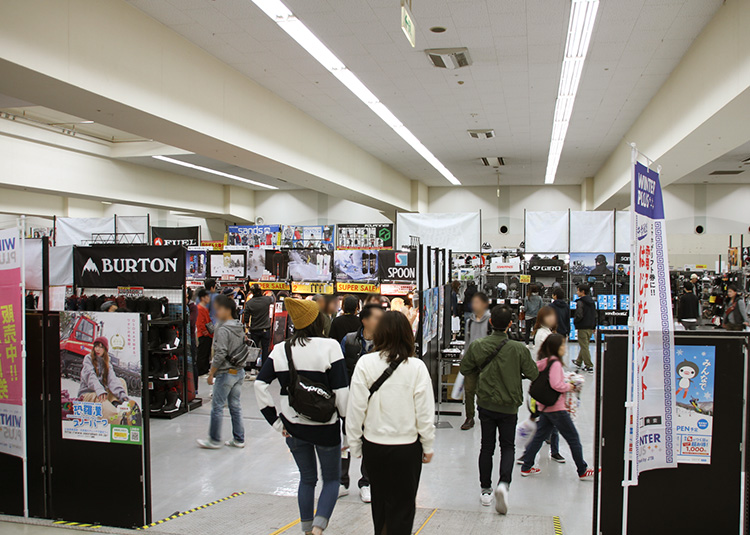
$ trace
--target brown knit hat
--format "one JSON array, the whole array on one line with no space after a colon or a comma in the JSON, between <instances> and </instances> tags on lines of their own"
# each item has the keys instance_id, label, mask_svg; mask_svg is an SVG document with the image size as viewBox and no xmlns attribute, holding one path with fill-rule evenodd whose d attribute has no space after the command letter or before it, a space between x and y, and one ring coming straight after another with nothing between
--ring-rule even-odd
<instances>
[{"instance_id":1,"label":"brown knit hat","mask_svg":"<svg viewBox=\"0 0 750 535\"><path fill-rule=\"evenodd\" d=\"M304 329L313 323L317 318L320 311L319 305L315 301L290 298L286 298L284 301L287 311L294 325L295 329Z\"/></svg>"}]
</instances>

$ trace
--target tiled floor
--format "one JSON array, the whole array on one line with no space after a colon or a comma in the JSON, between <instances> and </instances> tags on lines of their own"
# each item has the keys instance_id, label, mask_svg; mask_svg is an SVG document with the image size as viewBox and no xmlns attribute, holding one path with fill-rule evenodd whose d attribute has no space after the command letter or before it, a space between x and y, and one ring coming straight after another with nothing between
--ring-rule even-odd
<instances>
[{"instance_id":1,"label":"tiled floor","mask_svg":"<svg viewBox=\"0 0 750 535\"><path fill-rule=\"evenodd\" d=\"M252 382L245 382L242 398L247 441L246 449L201 450L196 446L195 439L204 437L208 428L210 400L199 410L172 420L153 420L152 425L152 479L154 520L227 496L237 491L284 496L295 496L299 476L292 458L281 437L262 419L256 405ZM453 428L437 430L436 453L433 462L424 468L418 499L418 506L493 515L494 509L480 506L477 463L480 435L479 428L463 432L458 428L464 419L455 415L442 418L452 423ZM510 514L534 516L560 516L565 534L586 535L591 533L593 483L578 481L572 461L562 465L550 461L546 445L540 455L539 463L542 473L531 478L520 478L520 467L516 467L510 498ZM594 409L593 376L589 376L590 386L584 389L577 423L587 460L593 462L593 433ZM0 522L0 532L4 535L54 535L53 528ZM354 488L352 494L341 499L351 507L365 507ZM359 461L353 461L351 473L355 482L359 469ZM564 441L560 448L563 456L571 457ZM225 421L224 435L230 436L228 416ZM513 535L535 532L514 529ZM522 408L519 420L527 416L526 410ZM208 387L203 383L200 392L206 394ZM335 511L331 525L336 523ZM578 348L571 347L574 356ZM289 533L297 533L295 526Z\"/></svg>"},{"instance_id":2,"label":"tiled floor","mask_svg":"<svg viewBox=\"0 0 750 535\"><path fill-rule=\"evenodd\" d=\"M152 423L152 478L154 520L242 490L250 492L292 496L296 493L298 474L293 460L280 435L267 424L257 409L252 382L245 382L242 399L246 430L247 447L243 450L224 448L220 450L200 450L194 440L205 436L208 428L210 400L196 412L169 421L157 420ZM480 506L477 462L480 438L478 426L469 431L460 431L461 416L442 417L452 424L452 429L438 429L434 461L424 469L418 499L418 506L494 514L494 509ZM540 454L539 465L543 473L530 478L520 478L520 467L516 468L510 498L511 514L561 516L564 533L578 535L591 533L593 483L579 481L566 444L561 440L561 453L570 460L565 465L551 462L546 445ZM586 460L593 462L594 397L593 376L589 376L590 386L584 389L577 425L582 441ZM351 475L354 480L359 470L359 461L352 461ZM354 488L351 495L341 499L349 502L359 502ZM223 431L226 438L230 437L229 420L227 415ZM204 383L200 388L202 394L208 391ZM528 414L523 408L519 420ZM578 347L570 347L574 356Z\"/></svg>"}]
</instances>

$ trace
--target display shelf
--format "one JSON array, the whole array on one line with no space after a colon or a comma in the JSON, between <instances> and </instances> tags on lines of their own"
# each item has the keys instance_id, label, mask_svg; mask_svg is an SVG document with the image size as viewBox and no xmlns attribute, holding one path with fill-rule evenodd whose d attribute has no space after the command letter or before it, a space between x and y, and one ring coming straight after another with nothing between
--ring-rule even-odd
<instances>
[{"instance_id":1,"label":"display shelf","mask_svg":"<svg viewBox=\"0 0 750 535\"><path fill-rule=\"evenodd\" d=\"M202 398L197 397L187 403L189 411L193 411L201 407L203 403L203 402Z\"/></svg>"},{"instance_id":2,"label":"display shelf","mask_svg":"<svg viewBox=\"0 0 750 535\"><path fill-rule=\"evenodd\" d=\"M163 419L173 419L179 416L188 412L188 407L183 403L178 410L170 413L158 412L150 412L150 418Z\"/></svg>"},{"instance_id":3,"label":"display shelf","mask_svg":"<svg viewBox=\"0 0 750 535\"><path fill-rule=\"evenodd\" d=\"M165 326L180 325L184 320L181 318L167 319L161 318L156 319L149 319L148 321L150 326L160 327Z\"/></svg>"}]
</instances>

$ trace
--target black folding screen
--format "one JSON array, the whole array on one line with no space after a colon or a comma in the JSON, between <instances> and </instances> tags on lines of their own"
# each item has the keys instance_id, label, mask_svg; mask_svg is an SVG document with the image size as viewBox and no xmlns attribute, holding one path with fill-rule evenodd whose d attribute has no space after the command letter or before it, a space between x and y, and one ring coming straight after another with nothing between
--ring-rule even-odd
<instances>
[{"instance_id":1,"label":"black folding screen","mask_svg":"<svg viewBox=\"0 0 750 535\"><path fill-rule=\"evenodd\" d=\"M748 395L746 334L705 331L676 332L675 346L715 346L713 434L710 464L679 464L677 468L648 471L640 474L638 486L630 487L628 509L628 534L661 533L739 533L746 511L744 446L746 439L746 402ZM595 483L594 534L617 535L622 534L625 416L624 401L626 396L627 358L627 333L605 335L596 367L599 371L597 388L596 443L600 445L596 461L602 472Z\"/></svg>"}]
</instances>

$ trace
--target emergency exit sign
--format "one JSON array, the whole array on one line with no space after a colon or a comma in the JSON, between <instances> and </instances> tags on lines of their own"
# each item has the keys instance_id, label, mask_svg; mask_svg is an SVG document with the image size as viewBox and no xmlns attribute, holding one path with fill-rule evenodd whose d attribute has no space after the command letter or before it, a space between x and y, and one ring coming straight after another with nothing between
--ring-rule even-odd
<instances>
[{"instance_id":1,"label":"emergency exit sign","mask_svg":"<svg viewBox=\"0 0 750 535\"><path fill-rule=\"evenodd\" d=\"M416 30L411 12L407 5L406 0L402 0L401 7L401 27L412 47L415 47L416 37Z\"/></svg>"}]
</instances>

